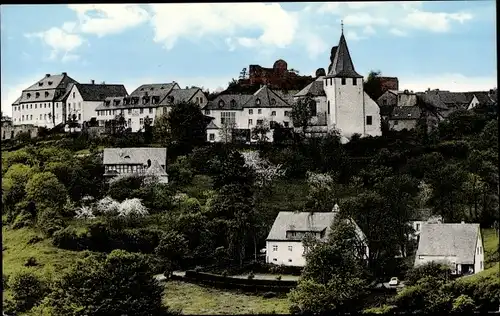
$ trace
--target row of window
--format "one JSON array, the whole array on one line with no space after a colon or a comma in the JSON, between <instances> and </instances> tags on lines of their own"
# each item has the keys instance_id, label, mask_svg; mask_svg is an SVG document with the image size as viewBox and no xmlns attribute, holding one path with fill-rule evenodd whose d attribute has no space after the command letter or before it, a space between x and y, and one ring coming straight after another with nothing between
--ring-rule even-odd
<instances>
[{"instance_id":1,"label":"row of window","mask_svg":"<svg viewBox=\"0 0 500 316\"><path fill-rule=\"evenodd\" d=\"M262 119L258 119L256 122L257 125L261 125L263 124L263 120ZM284 127L288 128L289 127L289 123L288 121L284 121L284 123L283 121ZM248 125L253 125L253 119L248 119Z\"/></svg>"},{"instance_id":2,"label":"row of window","mask_svg":"<svg viewBox=\"0 0 500 316\"><path fill-rule=\"evenodd\" d=\"M39 98L40 97L40 93L38 92L35 93L35 98ZM45 97L49 97L49 92L47 91L45 91L44 95ZM28 99L31 98L31 93L27 93L26 96Z\"/></svg>"},{"instance_id":3,"label":"row of window","mask_svg":"<svg viewBox=\"0 0 500 316\"><path fill-rule=\"evenodd\" d=\"M278 245L273 245L273 249L274 253L276 251L278 251ZM293 251L293 246L288 246L288 251Z\"/></svg>"},{"instance_id":4,"label":"row of window","mask_svg":"<svg viewBox=\"0 0 500 316\"><path fill-rule=\"evenodd\" d=\"M326 80L325 78L325 86L328 86L328 79L329 79L330 83L330 86L333 85L333 78L327 78ZM347 82L346 78L341 78L341 85L346 85L346 80ZM357 85L357 78L352 78L352 85Z\"/></svg>"},{"instance_id":5,"label":"row of window","mask_svg":"<svg viewBox=\"0 0 500 316\"><path fill-rule=\"evenodd\" d=\"M51 103L42 103L38 104L36 103L34 104L23 104L20 106L14 106L14 111L18 111L26 109L33 109L33 105L35 109L37 109L39 105L41 109L43 104L43 108L51 108ZM56 104L56 108L58 108L58 104Z\"/></svg>"},{"instance_id":6,"label":"row of window","mask_svg":"<svg viewBox=\"0 0 500 316\"><path fill-rule=\"evenodd\" d=\"M139 165L118 165L116 166L106 166L107 171L112 171L110 170L116 171L120 173L133 173L142 171L143 167Z\"/></svg>"},{"instance_id":7,"label":"row of window","mask_svg":"<svg viewBox=\"0 0 500 316\"><path fill-rule=\"evenodd\" d=\"M109 110L97 111L97 116L114 115L120 114L124 114L124 109L119 109L121 110ZM153 114L153 108L147 108L149 114ZM144 108L140 108L139 111L140 114L144 114ZM132 114L132 109L128 109L128 114Z\"/></svg>"},{"instance_id":8,"label":"row of window","mask_svg":"<svg viewBox=\"0 0 500 316\"><path fill-rule=\"evenodd\" d=\"M132 120L129 118L127 121L126 125L127 127L131 127L132 123ZM140 118L139 121L140 126L143 126L144 124L144 118ZM99 120L100 125L103 126L104 126L105 122L105 120ZM150 119L152 126L154 122L154 120L153 119Z\"/></svg>"},{"instance_id":9,"label":"row of window","mask_svg":"<svg viewBox=\"0 0 500 316\"><path fill-rule=\"evenodd\" d=\"M33 115L22 115L19 121L29 121L33 120ZM44 119L44 120L52 118L50 113L48 114L40 114L39 118L40 120ZM81 117L81 114L78 114L78 118L80 121ZM60 115L56 114L56 120L60 117L58 116ZM14 122L16 122L16 118L14 118Z\"/></svg>"},{"instance_id":10,"label":"row of window","mask_svg":"<svg viewBox=\"0 0 500 316\"><path fill-rule=\"evenodd\" d=\"M230 102L230 107L234 108L235 106L236 108L236 102L233 98ZM218 104L220 108L224 107L225 103L225 101L223 100L219 100ZM260 98L257 98L255 101L256 106L261 105L261 101ZM272 105L276 105L276 100L273 98L271 98L270 103Z\"/></svg>"},{"instance_id":11,"label":"row of window","mask_svg":"<svg viewBox=\"0 0 500 316\"><path fill-rule=\"evenodd\" d=\"M273 261L276 262L277 262L277 258L273 258ZM293 259L288 259L288 263L289 261L291 264L292 260Z\"/></svg>"}]
</instances>

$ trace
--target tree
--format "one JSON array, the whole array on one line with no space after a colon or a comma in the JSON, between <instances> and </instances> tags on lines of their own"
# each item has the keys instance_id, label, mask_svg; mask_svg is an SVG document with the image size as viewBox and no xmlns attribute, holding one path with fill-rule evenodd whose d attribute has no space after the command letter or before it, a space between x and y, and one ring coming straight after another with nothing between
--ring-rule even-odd
<instances>
[{"instance_id":1,"label":"tree","mask_svg":"<svg viewBox=\"0 0 500 316\"><path fill-rule=\"evenodd\" d=\"M163 258L168 260L171 264L171 269L174 269L178 267L183 258L186 254L188 250L188 243L186 239L181 235L175 232L169 232L164 234L163 234L158 245L155 249L155 253L159 256Z\"/></svg>"},{"instance_id":2,"label":"tree","mask_svg":"<svg viewBox=\"0 0 500 316\"><path fill-rule=\"evenodd\" d=\"M220 155L212 160L212 166L214 174L214 189L220 189L222 186L232 184L237 184L248 189L250 189L254 181L254 173L251 168L245 166L245 160L239 152L235 150L228 149L218 154Z\"/></svg>"},{"instance_id":3,"label":"tree","mask_svg":"<svg viewBox=\"0 0 500 316\"><path fill-rule=\"evenodd\" d=\"M364 269L358 246L359 242L354 225L343 217L337 216L332 224L332 230L326 243L312 238L304 240L305 247L306 265L296 288L289 293L291 304L290 312L295 313L342 313L359 311L365 292L366 284L364 280Z\"/></svg>"},{"instance_id":4,"label":"tree","mask_svg":"<svg viewBox=\"0 0 500 316\"><path fill-rule=\"evenodd\" d=\"M316 103L313 99L309 97L305 97L300 99L292 105L291 117L294 127L302 127L302 134L305 135L306 130L309 125L310 121L313 116L313 113L311 109L311 104Z\"/></svg>"},{"instance_id":5,"label":"tree","mask_svg":"<svg viewBox=\"0 0 500 316\"><path fill-rule=\"evenodd\" d=\"M206 132L207 120L200 109L199 105L189 102L176 103L168 114L162 114L167 117L157 120L154 127L156 137L165 137L169 143L179 147L182 152L189 152L194 147L204 144L206 140Z\"/></svg>"},{"instance_id":6,"label":"tree","mask_svg":"<svg viewBox=\"0 0 500 316\"><path fill-rule=\"evenodd\" d=\"M364 90L373 100L377 100L383 93L380 77L381 75L381 71L375 71L371 70L367 78L364 83Z\"/></svg>"},{"instance_id":7,"label":"tree","mask_svg":"<svg viewBox=\"0 0 500 316\"><path fill-rule=\"evenodd\" d=\"M269 123L267 120L263 120L262 124L258 124L252 129L251 134L252 139L256 140L259 142L265 142L269 140L268 136L266 135L270 132L270 128Z\"/></svg>"},{"instance_id":8,"label":"tree","mask_svg":"<svg viewBox=\"0 0 500 316\"><path fill-rule=\"evenodd\" d=\"M333 178L330 174L323 174L313 173L308 171L306 175L307 175L307 182L309 186L309 192L305 206L308 210L316 212L327 212L331 211L335 204L339 202L339 185L335 182L337 182L337 178L334 174Z\"/></svg>"},{"instance_id":9,"label":"tree","mask_svg":"<svg viewBox=\"0 0 500 316\"><path fill-rule=\"evenodd\" d=\"M7 308L8 312L22 313L29 310L39 303L48 292L48 287L45 281L36 276L32 271L23 271L11 277L8 284L12 294L12 300L13 304Z\"/></svg>"},{"instance_id":10,"label":"tree","mask_svg":"<svg viewBox=\"0 0 500 316\"><path fill-rule=\"evenodd\" d=\"M152 277L149 264L143 255L135 253L131 253L121 250L115 250L108 255L92 255L80 260L73 266L64 272L60 278L54 282L54 290L44 302L45 306L52 308L56 315L166 315L168 310L162 306L162 297L163 287Z\"/></svg>"},{"instance_id":11,"label":"tree","mask_svg":"<svg viewBox=\"0 0 500 316\"><path fill-rule=\"evenodd\" d=\"M236 128L236 122L230 120L226 120L221 126L220 133L221 137L221 141L224 143L229 143L233 142L234 132Z\"/></svg>"},{"instance_id":12,"label":"tree","mask_svg":"<svg viewBox=\"0 0 500 316\"><path fill-rule=\"evenodd\" d=\"M14 205L22 201L26 195L25 188L27 182L33 174L34 170L28 166L21 164L13 164L8 170L2 178L2 209L11 212L14 210Z\"/></svg>"},{"instance_id":13,"label":"tree","mask_svg":"<svg viewBox=\"0 0 500 316\"><path fill-rule=\"evenodd\" d=\"M38 173L32 176L28 181L25 189L27 198L35 202L38 208L49 207L57 209L62 209L62 208L66 202L67 198L66 188L62 185L54 174L50 172L41 172L43 173Z\"/></svg>"}]
</instances>

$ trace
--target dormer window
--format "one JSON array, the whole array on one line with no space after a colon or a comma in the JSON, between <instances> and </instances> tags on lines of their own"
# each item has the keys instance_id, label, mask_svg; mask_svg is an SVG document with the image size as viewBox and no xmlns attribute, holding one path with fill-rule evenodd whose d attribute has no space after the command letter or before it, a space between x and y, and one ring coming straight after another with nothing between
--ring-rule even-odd
<instances>
[{"instance_id":1,"label":"dormer window","mask_svg":"<svg viewBox=\"0 0 500 316\"><path fill-rule=\"evenodd\" d=\"M271 100L271 105L276 105L276 101L273 97Z\"/></svg>"},{"instance_id":2,"label":"dormer window","mask_svg":"<svg viewBox=\"0 0 500 316\"><path fill-rule=\"evenodd\" d=\"M150 90L153 91L154 89L154 87L151 87Z\"/></svg>"},{"instance_id":3,"label":"dormer window","mask_svg":"<svg viewBox=\"0 0 500 316\"><path fill-rule=\"evenodd\" d=\"M114 105L116 106L119 105L120 101L119 99L115 99L114 101Z\"/></svg>"},{"instance_id":4,"label":"dormer window","mask_svg":"<svg viewBox=\"0 0 500 316\"><path fill-rule=\"evenodd\" d=\"M230 102L230 105L233 109L236 105L236 102L233 98Z\"/></svg>"},{"instance_id":5,"label":"dormer window","mask_svg":"<svg viewBox=\"0 0 500 316\"><path fill-rule=\"evenodd\" d=\"M174 97L173 96L169 96L167 97L168 101L168 102L173 103L174 101Z\"/></svg>"},{"instance_id":6,"label":"dormer window","mask_svg":"<svg viewBox=\"0 0 500 316\"><path fill-rule=\"evenodd\" d=\"M152 99L152 104L156 104L159 103L159 98L160 100L159 96L153 96Z\"/></svg>"},{"instance_id":7,"label":"dormer window","mask_svg":"<svg viewBox=\"0 0 500 316\"><path fill-rule=\"evenodd\" d=\"M110 105L111 101L109 100L105 100L105 105L108 106Z\"/></svg>"},{"instance_id":8,"label":"dormer window","mask_svg":"<svg viewBox=\"0 0 500 316\"><path fill-rule=\"evenodd\" d=\"M141 88L140 91L144 91L144 88Z\"/></svg>"},{"instance_id":9,"label":"dormer window","mask_svg":"<svg viewBox=\"0 0 500 316\"><path fill-rule=\"evenodd\" d=\"M39 86L43 86L43 82L39 82L38 84Z\"/></svg>"},{"instance_id":10,"label":"dormer window","mask_svg":"<svg viewBox=\"0 0 500 316\"><path fill-rule=\"evenodd\" d=\"M147 97L143 97L142 102L142 103L144 106L147 102Z\"/></svg>"},{"instance_id":11,"label":"dormer window","mask_svg":"<svg viewBox=\"0 0 500 316\"><path fill-rule=\"evenodd\" d=\"M218 103L218 104L220 108L224 107L225 103L223 100L220 100Z\"/></svg>"},{"instance_id":12,"label":"dormer window","mask_svg":"<svg viewBox=\"0 0 500 316\"><path fill-rule=\"evenodd\" d=\"M40 97L40 93L38 92L37 93L36 91L35 98L39 98Z\"/></svg>"},{"instance_id":13,"label":"dormer window","mask_svg":"<svg viewBox=\"0 0 500 316\"><path fill-rule=\"evenodd\" d=\"M31 96L30 92L29 94L28 92L26 96L28 97L26 98L28 98L32 97Z\"/></svg>"},{"instance_id":14,"label":"dormer window","mask_svg":"<svg viewBox=\"0 0 500 316\"><path fill-rule=\"evenodd\" d=\"M261 103L261 101L258 97L255 102L256 105L260 105Z\"/></svg>"},{"instance_id":15,"label":"dormer window","mask_svg":"<svg viewBox=\"0 0 500 316\"><path fill-rule=\"evenodd\" d=\"M53 84L53 82L52 81L48 81L48 84L49 86Z\"/></svg>"},{"instance_id":16,"label":"dormer window","mask_svg":"<svg viewBox=\"0 0 500 316\"><path fill-rule=\"evenodd\" d=\"M162 86L159 88L163 90L165 88Z\"/></svg>"}]
</instances>

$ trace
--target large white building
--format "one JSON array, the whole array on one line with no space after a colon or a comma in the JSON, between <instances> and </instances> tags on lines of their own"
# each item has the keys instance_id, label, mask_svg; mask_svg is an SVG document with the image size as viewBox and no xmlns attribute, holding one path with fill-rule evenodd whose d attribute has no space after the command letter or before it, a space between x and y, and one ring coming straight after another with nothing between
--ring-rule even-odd
<instances>
[{"instance_id":1,"label":"large white building","mask_svg":"<svg viewBox=\"0 0 500 316\"><path fill-rule=\"evenodd\" d=\"M249 141L251 140L251 130L260 125L270 127L275 123L279 123L286 127L292 127L290 113L292 109L291 105L279 95L266 86L262 86L258 91L251 95L232 94L220 95L206 105L203 110L205 115L214 118L207 128L207 141L212 142L227 141L232 130L238 131L239 135ZM269 131L266 136L272 141L272 133Z\"/></svg>"},{"instance_id":2,"label":"large white building","mask_svg":"<svg viewBox=\"0 0 500 316\"><path fill-rule=\"evenodd\" d=\"M30 124L35 126L51 128L64 122L66 117L65 100L71 85L78 83L64 72L60 75L56 75L46 74L45 77L26 89L22 91L22 95L12 104L12 121L13 125L23 125Z\"/></svg>"},{"instance_id":3,"label":"large white building","mask_svg":"<svg viewBox=\"0 0 500 316\"><path fill-rule=\"evenodd\" d=\"M304 255L305 250L302 241L306 234L310 234L314 237L322 241L326 241L328 236L331 231L331 226L338 213L338 206L336 206L333 212L280 212L277 217L266 240L266 262L278 265L295 266L301 267L305 266L306 262ZM359 246L358 251L363 254L363 259L368 259L369 253L366 237L359 227L353 222L356 230L358 245L353 243L353 247Z\"/></svg>"},{"instance_id":4,"label":"large white building","mask_svg":"<svg viewBox=\"0 0 500 316\"><path fill-rule=\"evenodd\" d=\"M92 80L90 84L84 84L76 83L71 86L66 97L66 115L68 119L75 119L77 123L82 124L85 122L89 122L92 118L97 119L97 115L96 108L103 103L104 100L109 97L116 97L127 96L128 94L124 85L116 84L97 84Z\"/></svg>"},{"instance_id":5,"label":"large white building","mask_svg":"<svg viewBox=\"0 0 500 316\"><path fill-rule=\"evenodd\" d=\"M202 90L198 88L181 89L175 81L171 83L157 84L148 84L142 85L132 92L129 96L117 97L109 97L98 105L95 110L97 115L97 119L100 126L105 126L105 122L116 119L117 115L121 115L125 118L126 127L131 129L132 133L140 131L144 128L145 119L149 119L153 125L156 118L164 113L168 113L172 106L180 102L192 102L202 107L206 105L208 101Z\"/></svg>"},{"instance_id":6,"label":"large white building","mask_svg":"<svg viewBox=\"0 0 500 316\"><path fill-rule=\"evenodd\" d=\"M381 135L381 121L379 105L364 92L363 81L363 77L356 72L344 36L342 32L338 46L332 48L333 61L329 73L325 76L318 77L315 81L307 86L294 96L298 99L308 97L314 100L316 106L313 109L313 126L308 128L308 132L313 133L321 133L336 129L344 139L348 139L354 134L359 134L362 136L377 136Z\"/></svg>"}]
</instances>

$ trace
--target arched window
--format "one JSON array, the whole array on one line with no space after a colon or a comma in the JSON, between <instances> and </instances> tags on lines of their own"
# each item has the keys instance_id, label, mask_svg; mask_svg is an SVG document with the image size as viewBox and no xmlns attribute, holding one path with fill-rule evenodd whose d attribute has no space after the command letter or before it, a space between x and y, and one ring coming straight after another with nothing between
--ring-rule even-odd
<instances>
[{"instance_id":1,"label":"arched window","mask_svg":"<svg viewBox=\"0 0 500 316\"><path fill-rule=\"evenodd\" d=\"M233 98L230 102L230 105L233 109L236 105L236 102Z\"/></svg>"},{"instance_id":2,"label":"arched window","mask_svg":"<svg viewBox=\"0 0 500 316\"><path fill-rule=\"evenodd\" d=\"M218 103L218 104L220 108L224 107L225 104L223 100L220 100Z\"/></svg>"},{"instance_id":3,"label":"arched window","mask_svg":"<svg viewBox=\"0 0 500 316\"><path fill-rule=\"evenodd\" d=\"M49 96L49 92L46 91L45 93L45 97L48 97Z\"/></svg>"},{"instance_id":4,"label":"arched window","mask_svg":"<svg viewBox=\"0 0 500 316\"><path fill-rule=\"evenodd\" d=\"M258 97L255 102L257 104L255 105L260 105L261 103L261 101Z\"/></svg>"}]
</instances>

